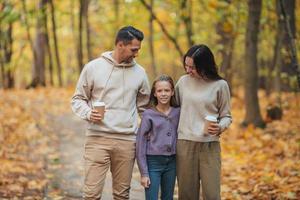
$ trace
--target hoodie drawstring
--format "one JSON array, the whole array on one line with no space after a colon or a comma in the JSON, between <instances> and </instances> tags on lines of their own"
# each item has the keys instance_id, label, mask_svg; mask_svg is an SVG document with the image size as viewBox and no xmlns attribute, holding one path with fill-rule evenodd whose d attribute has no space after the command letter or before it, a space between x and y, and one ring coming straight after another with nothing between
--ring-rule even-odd
<instances>
[{"instance_id":1,"label":"hoodie drawstring","mask_svg":"<svg viewBox=\"0 0 300 200\"><path fill-rule=\"evenodd\" d=\"M102 99L102 98L104 94L106 88L109 80L113 72L115 66L113 64L113 67L109 75L108 79L107 79L102 93L101 96L100 100L104 101Z\"/></svg>"},{"instance_id":2,"label":"hoodie drawstring","mask_svg":"<svg viewBox=\"0 0 300 200\"><path fill-rule=\"evenodd\" d=\"M131 63L118 63L113 59L112 54L114 52L110 51L110 52L106 52L101 55L101 57L105 59L106 61L112 65L113 65L113 68L105 85L104 90L105 90L109 79L110 79L112 73L114 69L114 67L121 68L122 68L122 74L123 78L122 87L122 95L123 105L125 102L125 72L125 68L134 66L136 63L134 59Z\"/></svg>"},{"instance_id":3,"label":"hoodie drawstring","mask_svg":"<svg viewBox=\"0 0 300 200\"><path fill-rule=\"evenodd\" d=\"M123 104L126 102L124 101L125 99L124 100L125 92L125 88L124 90L125 86L125 66L123 66L123 82L122 86L123 92Z\"/></svg>"}]
</instances>

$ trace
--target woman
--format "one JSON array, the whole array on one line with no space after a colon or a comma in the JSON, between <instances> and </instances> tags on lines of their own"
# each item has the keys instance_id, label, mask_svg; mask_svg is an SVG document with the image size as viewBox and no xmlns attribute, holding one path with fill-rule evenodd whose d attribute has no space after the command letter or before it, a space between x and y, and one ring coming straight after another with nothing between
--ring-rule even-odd
<instances>
[{"instance_id":1,"label":"woman","mask_svg":"<svg viewBox=\"0 0 300 200\"><path fill-rule=\"evenodd\" d=\"M178 130L177 153L177 172L179 192L179 199L184 200L199 200L200 190L200 180L203 193L204 200L216 200L221 199L220 194L221 155L219 137L222 132L228 128L232 121L230 109L230 94L227 82L218 74L216 64L212 52L206 45L200 44L190 48L184 56L183 63L187 74L182 76L178 81L175 88L176 99L181 107L180 119ZM206 116L214 117L219 121L209 123L208 128L204 130L205 120Z\"/></svg>"}]
</instances>

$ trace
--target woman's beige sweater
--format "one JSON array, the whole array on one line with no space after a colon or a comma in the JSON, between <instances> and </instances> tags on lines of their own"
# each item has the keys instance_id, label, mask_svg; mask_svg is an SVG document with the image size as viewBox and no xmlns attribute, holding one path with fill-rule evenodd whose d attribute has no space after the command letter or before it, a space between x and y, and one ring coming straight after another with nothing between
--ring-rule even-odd
<instances>
[{"instance_id":1,"label":"woman's beige sweater","mask_svg":"<svg viewBox=\"0 0 300 200\"><path fill-rule=\"evenodd\" d=\"M206 134L205 135L203 131L204 127L204 119L207 115L211 115L216 117L220 126L222 132L231 125L232 119L230 109L230 93L228 85L225 80L211 81L207 81L200 78L191 77L190 75L183 75L178 81L175 88L176 90L176 98L181 107L181 111L179 124L178 131L178 139L189 140L193 141L202 142L219 141L219 137Z\"/></svg>"}]
</instances>

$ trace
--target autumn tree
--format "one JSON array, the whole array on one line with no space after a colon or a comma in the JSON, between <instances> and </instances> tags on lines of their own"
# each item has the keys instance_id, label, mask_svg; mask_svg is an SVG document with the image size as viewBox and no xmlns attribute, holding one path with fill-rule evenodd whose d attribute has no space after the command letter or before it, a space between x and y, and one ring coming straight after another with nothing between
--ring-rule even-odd
<instances>
[{"instance_id":1,"label":"autumn tree","mask_svg":"<svg viewBox=\"0 0 300 200\"><path fill-rule=\"evenodd\" d=\"M34 59L32 70L32 79L30 84L28 87L46 86L45 66L46 48L46 43L47 39L45 27L46 19L46 8L47 0L40 0L38 4L38 10L36 28L36 34L34 44L34 49L36 56Z\"/></svg>"},{"instance_id":2,"label":"autumn tree","mask_svg":"<svg viewBox=\"0 0 300 200\"><path fill-rule=\"evenodd\" d=\"M90 60L92 59L92 49L91 51L92 47L91 38L90 30L89 15L89 8L90 0L85 0L84 3L84 10L83 14L84 20L85 30L86 46L87 55L87 59Z\"/></svg>"},{"instance_id":3,"label":"autumn tree","mask_svg":"<svg viewBox=\"0 0 300 200\"><path fill-rule=\"evenodd\" d=\"M115 22L115 30L116 32L119 28L120 24L120 4L119 0L114 0L114 6Z\"/></svg>"},{"instance_id":4,"label":"autumn tree","mask_svg":"<svg viewBox=\"0 0 300 200\"><path fill-rule=\"evenodd\" d=\"M245 125L249 124L253 124L254 126L263 127L264 123L262 119L259 106L258 93L258 75L257 56L258 50L257 52L257 47L259 31L259 24L261 12L262 4L262 0L248 0L248 16L246 32L246 38L245 45L246 43L245 52L245 61L246 61L244 77L244 84L245 88L244 93L245 100L246 114L244 121Z\"/></svg>"},{"instance_id":5,"label":"autumn tree","mask_svg":"<svg viewBox=\"0 0 300 200\"><path fill-rule=\"evenodd\" d=\"M295 0L293 0L281 1L283 0L279 1L281 13L281 18L283 18L285 31L284 44L285 48L288 53L288 59L284 59L284 65L287 66L283 68L283 71L287 73L287 74L292 77L296 77L293 75L296 74L297 83L293 85L295 89L297 86L294 85L299 85L298 86L298 90L300 87L300 67L298 63L297 57L296 46L296 19L295 12L296 4ZM291 82L290 79L289 82Z\"/></svg>"},{"instance_id":6,"label":"autumn tree","mask_svg":"<svg viewBox=\"0 0 300 200\"><path fill-rule=\"evenodd\" d=\"M239 21L239 15L235 18L232 17L232 10L230 9L233 3L232 0L224 0L222 6L218 6L216 9L217 14L218 18L218 22L216 24L216 33L218 34L219 38L217 41L220 47L219 48L219 52L222 56L222 60L220 66L220 71L225 77L225 78L231 87L232 90L232 80L233 76L232 67L232 61L235 41L236 31L233 23L236 23L237 27L236 28L238 27ZM237 5L237 8L235 9L239 9L240 3L239 1Z\"/></svg>"},{"instance_id":7,"label":"autumn tree","mask_svg":"<svg viewBox=\"0 0 300 200\"><path fill-rule=\"evenodd\" d=\"M28 18L28 14L27 16L28 12L26 2L27 1L23 0L21 1L22 5L22 15L23 15L22 19L24 26L25 24L26 34L26 38L28 42L30 45L31 50L32 54L33 60L36 60L37 58L37 53L34 47L34 45L32 37L30 31L30 26L28 20L29 22ZM27 87L31 87L29 84Z\"/></svg>"},{"instance_id":8,"label":"autumn tree","mask_svg":"<svg viewBox=\"0 0 300 200\"><path fill-rule=\"evenodd\" d=\"M14 73L11 66L10 65L11 59L13 52L13 39L12 35L13 31L13 24L15 20L15 16L12 12L12 6L9 2L5 1L3 1L1 7L1 12L3 12L3 15L1 16L3 20L0 21L0 59L1 75L3 88L13 88L14 86L15 79L14 77Z\"/></svg>"},{"instance_id":9,"label":"autumn tree","mask_svg":"<svg viewBox=\"0 0 300 200\"><path fill-rule=\"evenodd\" d=\"M77 54L78 66L79 72L80 74L82 67L83 69L84 55L83 46L83 42L86 41L87 58L90 59L91 59L91 54L90 37L88 17L88 12L89 0L80 0L78 20L79 21L78 30L78 37ZM84 35L87 35L86 36L84 41ZM85 30L85 34L84 33Z\"/></svg>"},{"instance_id":10,"label":"autumn tree","mask_svg":"<svg viewBox=\"0 0 300 200\"><path fill-rule=\"evenodd\" d=\"M46 47L47 52L48 56L49 73L50 85L52 86L54 85L53 72L53 58L51 49L50 44L49 32L48 27L48 21L47 23L48 19L46 14L45 17L45 21L44 25L45 35L46 43L45 41Z\"/></svg>"},{"instance_id":11,"label":"autumn tree","mask_svg":"<svg viewBox=\"0 0 300 200\"><path fill-rule=\"evenodd\" d=\"M188 46L190 47L194 45L193 33L192 18L192 1L190 0L180 0L180 16L182 21L183 21L185 28L186 37L188 42Z\"/></svg>"},{"instance_id":12,"label":"autumn tree","mask_svg":"<svg viewBox=\"0 0 300 200\"><path fill-rule=\"evenodd\" d=\"M78 20L78 28L77 51L77 57L79 73L80 73L83 67L83 41L82 37L83 27L83 22L84 4L85 0L80 0L80 4Z\"/></svg>"},{"instance_id":13,"label":"autumn tree","mask_svg":"<svg viewBox=\"0 0 300 200\"><path fill-rule=\"evenodd\" d=\"M3 29L6 31L0 33L1 34L3 38L0 43L1 57L0 59L1 67L2 84L4 88L13 88L15 83L14 73L12 67L10 66L13 49L12 47L13 43L12 33L13 29L13 22L9 22L6 29Z\"/></svg>"},{"instance_id":14,"label":"autumn tree","mask_svg":"<svg viewBox=\"0 0 300 200\"><path fill-rule=\"evenodd\" d=\"M150 0L150 9L149 26L149 50L151 62L151 66L154 78L155 77L157 76L157 70L155 62L155 58L154 45L154 34L155 34L153 25L154 17L153 19L153 14L154 0Z\"/></svg>"},{"instance_id":15,"label":"autumn tree","mask_svg":"<svg viewBox=\"0 0 300 200\"><path fill-rule=\"evenodd\" d=\"M58 42L56 28L55 8L53 1L54 0L48 0L50 5L51 15L52 28L53 40L55 50L55 54L57 70L57 74L59 86L62 86L63 82L62 77L62 68L60 58L58 46Z\"/></svg>"},{"instance_id":16,"label":"autumn tree","mask_svg":"<svg viewBox=\"0 0 300 200\"><path fill-rule=\"evenodd\" d=\"M164 34L167 38L167 39L171 41L175 47L181 58L183 56L183 52L182 48L181 48L179 43L175 37L168 31L166 27L152 10L150 5L144 0L140 0L140 1L145 8L151 13L153 18L158 24Z\"/></svg>"}]
</instances>

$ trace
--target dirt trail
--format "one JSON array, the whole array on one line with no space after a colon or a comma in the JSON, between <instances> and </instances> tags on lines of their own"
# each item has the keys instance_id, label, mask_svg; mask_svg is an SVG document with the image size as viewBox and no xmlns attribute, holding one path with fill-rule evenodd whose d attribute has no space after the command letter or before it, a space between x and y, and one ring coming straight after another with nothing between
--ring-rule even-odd
<instances>
[{"instance_id":1,"label":"dirt trail","mask_svg":"<svg viewBox=\"0 0 300 200\"><path fill-rule=\"evenodd\" d=\"M59 139L56 144L53 144L57 150L58 154L58 158L54 159L54 163L52 163L50 169L53 176L52 180L49 184L48 190L48 194L51 194L52 191L56 189L62 191L63 199L81 199L82 195L82 190L84 173L83 160L83 155L85 135L84 134L85 126L85 122L77 117L71 112L60 116L49 116L50 127L53 128L52 132L56 133ZM139 180L139 173L136 165L135 165L131 187L130 195L132 200L140 200L144 199L144 193L143 189L140 185ZM103 197L102 199L107 200L112 199L111 190L111 177L109 172L106 179Z\"/></svg>"}]
</instances>

